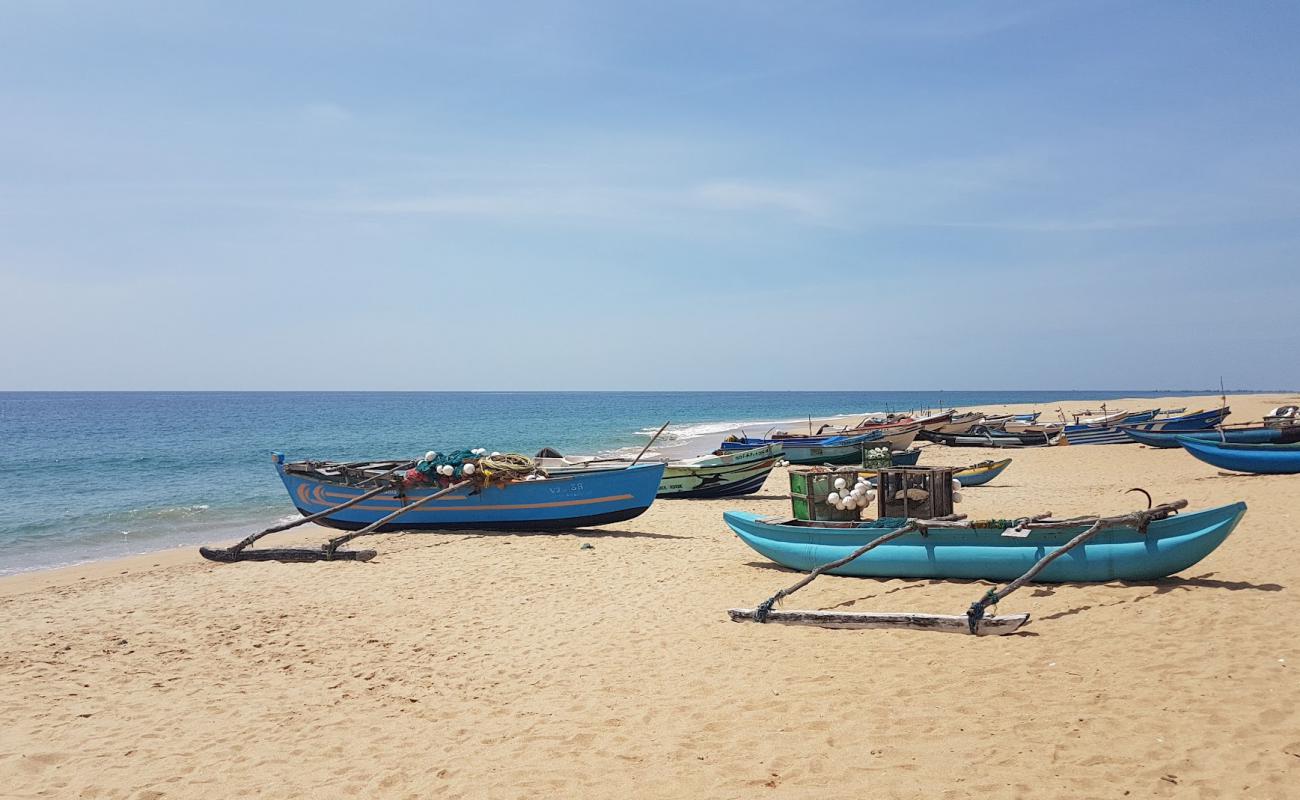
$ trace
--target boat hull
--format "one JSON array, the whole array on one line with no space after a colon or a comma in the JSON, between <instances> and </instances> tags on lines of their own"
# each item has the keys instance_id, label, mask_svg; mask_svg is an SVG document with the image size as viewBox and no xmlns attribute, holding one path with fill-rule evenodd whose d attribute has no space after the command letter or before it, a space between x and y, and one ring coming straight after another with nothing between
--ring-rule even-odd
<instances>
[{"instance_id":1,"label":"boat hull","mask_svg":"<svg viewBox=\"0 0 1300 800\"><path fill-rule=\"evenodd\" d=\"M986 432L977 432L963 435L937 434L927 434L925 438L936 443L952 447L980 447L1003 448L1040 447L1056 445L1061 437L1061 433L1021 433L1015 434Z\"/></svg>"},{"instance_id":2,"label":"boat hull","mask_svg":"<svg viewBox=\"0 0 1300 800\"><path fill-rule=\"evenodd\" d=\"M1256 474L1300 474L1300 444L1226 444L1209 441L1179 437L1179 444L1190 454L1201 461L1226 470Z\"/></svg>"},{"instance_id":3,"label":"boat hull","mask_svg":"<svg viewBox=\"0 0 1300 800\"><path fill-rule=\"evenodd\" d=\"M1093 445L1132 444L1132 439L1126 435L1122 429L1117 427L1085 425L1087 426L1067 426L1063 432L1064 440L1070 445Z\"/></svg>"},{"instance_id":4,"label":"boat hull","mask_svg":"<svg viewBox=\"0 0 1300 800\"><path fill-rule=\"evenodd\" d=\"M658 490L658 497L662 499L694 499L730 497L751 494L761 489L777 461L777 456L765 460L725 466L682 467L667 466Z\"/></svg>"},{"instance_id":5,"label":"boat hull","mask_svg":"<svg viewBox=\"0 0 1300 800\"><path fill-rule=\"evenodd\" d=\"M1121 425L1142 431L1166 432L1181 431L1201 431L1213 428L1221 423L1230 413L1230 409L1225 407L1208 411L1139 423L1132 425L1126 422Z\"/></svg>"},{"instance_id":6,"label":"boat hull","mask_svg":"<svg viewBox=\"0 0 1300 800\"><path fill-rule=\"evenodd\" d=\"M955 472L953 476L964 487L980 486L990 482L1000 475L1010 464L1013 460L1008 458L985 464L974 465Z\"/></svg>"},{"instance_id":7,"label":"boat hull","mask_svg":"<svg viewBox=\"0 0 1300 800\"><path fill-rule=\"evenodd\" d=\"M867 434L851 436L838 435L826 437L815 437L799 439L767 440L748 438L722 442L721 447L723 451L743 450L778 443L783 449L786 461L799 465L854 464L860 461L863 444L886 445L879 431Z\"/></svg>"},{"instance_id":8,"label":"boat hull","mask_svg":"<svg viewBox=\"0 0 1300 800\"><path fill-rule=\"evenodd\" d=\"M1125 434L1135 442L1157 448L1176 449L1181 447L1178 440L1181 437L1206 441L1239 444L1260 444L1300 442L1300 429L1290 435L1282 429L1265 427L1234 429L1229 428L1188 431L1148 431L1124 427Z\"/></svg>"},{"instance_id":9,"label":"boat hull","mask_svg":"<svg viewBox=\"0 0 1300 800\"><path fill-rule=\"evenodd\" d=\"M653 503L666 465L654 463L618 470L607 470L482 488L466 487L415 509L378 529L382 532L445 530L562 530L620 522L639 516ZM363 494L368 489L325 481L288 472L280 462L276 467L297 509L305 515L315 514ZM438 485L408 488L404 502L393 493L384 493L319 520L319 524L346 530L356 530L371 524L403 506L439 490Z\"/></svg>"},{"instance_id":10,"label":"boat hull","mask_svg":"<svg viewBox=\"0 0 1300 800\"><path fill-rule=\"evenodd\" d=\"M1171 517L1150 523L1146 534L1130 528L1108 530L1054 560L1034 579L1039 582L1102 582L1114 580L1153 580L1183 571L1205 558L1228 537L1246 511L1244 502ZM914 532L897 538L834 570L830 574L866 577L953 579L1008 581L1019 577L1044 556L1061 547L1089 526L1052 531L1033 530L1027 538L1003 537L1000 530L931 530L927 537ZM763 522L760 515L744 512L724 512L724 520L742 541L766 558L792 569L806 572L844 557L889 530L883 528L798 526Z\"/></svg>"}]
</instances>

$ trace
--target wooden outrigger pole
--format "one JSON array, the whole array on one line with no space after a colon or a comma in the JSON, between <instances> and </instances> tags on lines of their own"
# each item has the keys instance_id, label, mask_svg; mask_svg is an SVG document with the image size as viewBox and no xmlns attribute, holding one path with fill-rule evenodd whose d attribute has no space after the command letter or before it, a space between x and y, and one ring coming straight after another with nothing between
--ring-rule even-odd
<instances>
[{"instance_id":1,"label":"wooden outrigger pole","mask_svg":"<svg viewBox=\"0 0 1300 800\"><path fill-rule=\"evenodd\" d=\"M400 516L472 483L465 480L409 503L363 528L332 539L318 549L302 548L281 548L246 550L250 544L269 534L284 531L338 512L384 492L394 490L392 485L382 485L343 503L289 523L272 527L251 535L230 548L200 548L200 554L209 560L226 563L251 560L263 561L306 562L325 560L369 560L377 554L375 550L339 551L339 546L355 538L376 532L379 528Z\"/></svg>"}]
</instances>

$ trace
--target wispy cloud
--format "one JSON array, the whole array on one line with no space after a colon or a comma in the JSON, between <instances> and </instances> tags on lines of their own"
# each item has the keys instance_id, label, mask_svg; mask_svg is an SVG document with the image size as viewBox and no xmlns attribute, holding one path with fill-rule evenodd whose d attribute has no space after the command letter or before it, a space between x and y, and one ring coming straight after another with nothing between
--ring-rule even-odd
<instances>
[{"instance_id":1,"label":"wispy cloud","mask_svg":"<svg viewBox=\"0 0 1300 800\"><path fill-rule=\"evenodd\" d=\"M302 107L301 113L308 121L325 124L336 124L350 121L353 116L347 109L340 105L330 102L311 102Z\"/></svg>"},{"instance_id":2,"label":"wispy cloud","mask_svg":"<svg viewBox=\"0 0 1300 800\"><path fill-rule=\"evenodd\" d=\"M824 220L831 209L828 197L808 190L779 185L742 181L717 181L704 183L691 189L691 194L702 207L730 211L753 211L758 210L782 212L810 221Z\"/></svg>"}]
</instances>

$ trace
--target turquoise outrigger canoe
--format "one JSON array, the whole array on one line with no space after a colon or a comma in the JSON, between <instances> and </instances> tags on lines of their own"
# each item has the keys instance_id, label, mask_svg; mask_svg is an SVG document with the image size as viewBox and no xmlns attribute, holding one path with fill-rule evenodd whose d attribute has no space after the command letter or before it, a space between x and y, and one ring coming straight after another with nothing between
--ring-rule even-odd
<instances>
[{"instance_id":1,"label":"turquoise outrigger canoe","mask_svg":"<svg viewBox=\"0 0 1300 800\"><path fill-rule=\"evenodd\" d=\"M1199 460L1227 470L1255 474L1300 474L1300 444L1239 444L1208 441L1178 436L1178 442L1186 451Z\"/></svg>"},{"instance_id":2,"label":"turquoise outrigger canoe","mask_svg":"<svg viewBox=\"0 0 1300 800\"><path fill-rule=\"evenodd\" d=\"M1025 538L1002 536L1006 521L998 521L991 527L967 529L931 529L927 536L912 532L887 543L834 570L830 574L882 578L917 578L1010 581L1026 573L1037 561L1089 527L1087 523L1057 530L1030 530ZM1205 558L1227 538L1247 510L1245 503L1237 503L1196 512L1179 514L1151 522L1145 533L1129 527L1107 530L1051 562L1034 580L1041 582L1104 582L1114 580L1153 580L1185 570ZM724 521L746 544L770 560L795 570L809 571L846 556L894 527L877 527L878 521L859 523L830 523L767 518L748 512L724 512Z\"/></svg>"}]
</instances>

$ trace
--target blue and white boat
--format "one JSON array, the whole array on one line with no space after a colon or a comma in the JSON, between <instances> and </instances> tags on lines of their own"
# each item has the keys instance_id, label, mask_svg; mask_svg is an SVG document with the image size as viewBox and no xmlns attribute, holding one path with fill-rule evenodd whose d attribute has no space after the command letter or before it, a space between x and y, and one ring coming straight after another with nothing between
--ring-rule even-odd
<instances>
[{"instance_id":1,"label":"blue and white boat","mask_svg":"<svg viewBox=\"0 0 1300 800\"><path fill-rule=\"evenodd\" d=\"M416 508L379 528L377 532L447 530L562 530L620 522L639 516L654 502L665 468L664 462L640 464L629 468L481 486L466 486ZM282 454L274 453L273 462L297 510L308 516L340 505L375 488L364 484L366 474L399 462L362 462L372 468L309 461L286 463ZM319 524L346 530L359 530L402 508L443 489L439 484L406 487L400 496L392 489L318 520Z\"/></svg>"},{"instance_id":2,"label":"blue and white boat","mask_svg":"<svg viewBox=\"0 0 1300 800\"><path fill-rule=\"evenodd\" d=\"M744 437L733 437L721 443L721 451L742 450L777 444L782 446L786 458L791 464L810 465L860 463L864 443L881 440L885 437L879 430L868 433L850 436L803 437L799 438L763 439Z\"/></svg>"},{"instance_id":3,"label":"blue and white boat","mask_svg":"<svg viewBox=\"0 0 1300 800\"><path fill-rule=\"evenodd\" d=\"M1224 408L1169 417L1160 417L1157 409L1129 415L1116 422L1097 425L1067 425L1063 434L1070 445L1092 444L1131 444L1135 440L1126 431L1202 430L1217 425L1231 410Z\"/></svg>"},{"instance_id":4,"label":"blue and white boat","mask_svg":"<svg viewBox=\"0 0 1300 800\"><path fill-rule=\"evenodd\" d=\"M1133 423L1127 420L1118 424L1134 430L1145 431L1201 431L1217 427L1231 412L1229 407L1172 416L1162 415L1150 421Z\"/></svg>"}]
</instances>

